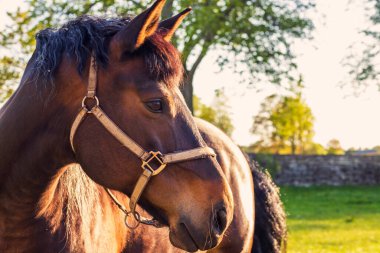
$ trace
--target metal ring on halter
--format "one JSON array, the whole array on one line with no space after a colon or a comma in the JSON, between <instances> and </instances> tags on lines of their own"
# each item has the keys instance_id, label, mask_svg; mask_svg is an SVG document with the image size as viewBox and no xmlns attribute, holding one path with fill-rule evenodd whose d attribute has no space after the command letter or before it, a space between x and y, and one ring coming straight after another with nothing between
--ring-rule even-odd
<instances>
[{"instance_id":1,"label":"metal ring on halter","mask_svg":"<svg viewBox=\"0 0 380 253\"><path fill-rule=\"evenodd\" d=\"M141 217L139 213L135 211L136 212L132 212L130 211L126 213L125 218L125 224L129 229L133 230L135 229L140 225L141 221ZM136 222L135 225L130 225L128 222L128 218L130 214L133 216Z\"/></svg>"},{"instance_id":2,"label":"metal ring on halter","mask_svg":"<svg viewBox=\"0 0 380 253\"><path fill-rule=\"evenodd\" d=\"M82 107L87 109L88 113L89 111L90 113L92 108L91 109L87 108L86 104L85 103L87 99L94 99L96 104L92 107L96 106L99 106L99 98L98 100L97 96L91 97L85 96L82 101Z\"/></svg>"}]
</instances>

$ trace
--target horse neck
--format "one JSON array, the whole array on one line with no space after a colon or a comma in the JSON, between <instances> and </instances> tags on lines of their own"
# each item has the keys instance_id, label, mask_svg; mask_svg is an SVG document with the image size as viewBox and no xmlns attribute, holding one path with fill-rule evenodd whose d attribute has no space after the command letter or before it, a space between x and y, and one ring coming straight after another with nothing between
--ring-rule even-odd
<instances>
[{"instance_id":1,"label":"horse neck","mask_svg":"<svg viewBox=\"0 0 380 253\"><path fill-rule=\"evenodd\" d=\"M40 252L44 250L60 252L65 248L75 248L79 252L120 252L126 242L126 229L121 222L120 211L112 203L104 190L91 181L80 168L66 165L75 162L74 156L71 150L69 139L69 132L73 119L79 108L68 109L66 105L77 103L80 98L74 96L81 84L75 81L80 79L64 73L73 80L66 80L67 84L57 83L56 92L47 102L42 97L43 92L36 91L37 84L28 82L33 79L28 76L29 65L26 70L20 86L0 111L0 252L15 248L20 252ZM62 65L66 72L76 73L75 68L64 59ZM42 82L37 86L44 87Z\"/></svg>"},{"instance_id":2,"label":"horse neck","mask_svg":"<svg viewBox=\"0 0 380 253\"><path fill-rule=\"evenodd\" d=\"M43 92L37 92L37 84L23 81L11 99L0 112L0 228L0 244L2 244L1 239L5 237L9 240L35 232L35 222L29 222L35 219L36 204L51 180L58 170L66 164L73 162L73 154L69 151L68 130L70 126L65 120L68 116L62 114L62 105L58 102L54 103L54 98L48 103L42 98ZM42 83L38 85L44 87Z\"/></svg>"},{"instance_id":3,"label":"horse neck","mask_svg":"<svg viewBox=\"0 0 380 253\"><path fill-rule=\"evenodd\" d=\"M53 168L57 169L68 163L73 161L73 155L69 150L69 142L68 131L70 124L69 120L66 120L67 116L62 114L62 107L53 100L47 104L35 88L34 84L27 83L21 85L12 98L9 103L5 105L0 114L0 154L0 185L5 186L4 183L10 180L13 174L17 174L22 177L30 175L34 177L47 174L50 176Z\"/></svg>"}]
</instances>

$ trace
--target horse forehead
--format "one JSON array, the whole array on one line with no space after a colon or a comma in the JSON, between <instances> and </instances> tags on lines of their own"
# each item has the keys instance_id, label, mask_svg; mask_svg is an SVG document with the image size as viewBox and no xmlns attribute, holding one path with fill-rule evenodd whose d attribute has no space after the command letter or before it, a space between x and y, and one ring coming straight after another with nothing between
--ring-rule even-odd
<instances>
[{"instance_id":1,"label":"horse forehead","mask_svg":"<svg viewBox=\"0 0 380 253\"><path fill-rule=\"evenodd\" d=\"M147 79L148 77L148 70L144 61L141 57L136 57L129 59L114 63L110 63L110 67L105 70L107 71L111 71L111 73L115 73L117 77L121 77L125 79L128 78L133 80L134 79Z\"/></svg>"},{"instance_id":2,"label":"horse forehead","mask_svg":"<svg viewBox=\"0 0 380 253\"><path fill-rule=\"evenodd\" d=\"M146 65L144 61L141 57L135 57L130 59L115 63L111 63L109 67L104 70L104 75L105 73L106 78L112 78L115 83L119 85L127 85L125 84L134 85L137 87L153 87L158 85L158 82L150 77L149 72Z\"/></svg>"},{"instance_id":3,"label":"horse forehead","mask_svg":"<svg viewBox=\"0 0 380 253\"><path fill-rule=\"evenodd\" d=\"M136 91L140 94L150 94L168 98L171 97L176 97L180 93L178 87L172 85L168 85L164 80L157 80L151 77L146 69L146 66L142 64L138 64L133 67L131 63L130 65L126 66L120 68L116 74L113 81L119 88L131 88Z\"/></svg>"}]
</instances>

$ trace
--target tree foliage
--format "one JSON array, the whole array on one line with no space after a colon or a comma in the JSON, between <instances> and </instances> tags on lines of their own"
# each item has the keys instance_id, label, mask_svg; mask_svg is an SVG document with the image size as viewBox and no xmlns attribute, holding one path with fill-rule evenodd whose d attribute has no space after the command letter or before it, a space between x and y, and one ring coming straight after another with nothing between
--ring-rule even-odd
<instances>
[{"instance_id":1,"label":"tree foliage","mask_svg":"<svg viewBox=\"0 0 380 253\"><path fill-rule=\"evenodd\" d=\"M324 155L328 154L328 152L324 146L318 143L312 142L308 143L307 142L303 151L303 154L308 155Z\"/></svg>"},{"instance_id":2,"label":"tree foliage","mask_svg":"<svg viewBox=\"0 0 380 253\"><path fill-rule=\"evenodd\" d=\"M344 155L345 153L344 149L342 148L339 140L337 139L331 139L327 144L327 153L331 155Z\"/></svg>"},{"instance_id":3,"label":"tree foliage","mask_svg":"<svg viewBox=\"0 0 380 253\"><path fill-rule=\"evenodd\" d=\"M352 80L352 85L357 89L361 90L371 85L376 85L380 88L380 84L379 80L380 74L380 70L379 66L380 62L380 0L367 0L361 3L365 6L370 23L371 24L368 28L364 28L361 32L368 41L360 43L363 48L359 54L355 53L350 54L344 61L345 65L348 66L350 79ZM355 50L355 44L351 47Z\"/></svg>"},{"instance_id":4,"label":"tree foliage","mask_svg":"<svg viewBox=\"0 0 380 253\"><path fill-rule=\"evenodd\" d=\"M219 128L223 131L230 137L234 129L231 119L229 115L228 107L227 102L228 101L223 91L224 90L217 90L216 95L213 102L211 106L208 106L202 103L200 99L196 96L193 97L194 101L194 115L207 121L213 124Z\"/></svg>"},{"instance_id":5,"label":"tree foliage","mask_svg":"<svg viewBox=\"0 0 380 253\"><path fill-rule=\"evenodd\" d=\"M290 46L294 38L305 38L313 26L311 20L304 15L305 11L313 6L312 0L261 0L255 1L233 0L203 0L199 1L181 0L168 0L163 12L163 17L168 17L188 6L192 6L194 11L185 21L178 34L182 39L174 39L183 56L183 61L186 71L186 84L183 91L188 104L192 109L192 87L194 75L199 65L209 51L217 48L219 53L218 64L222 67L229 64L243 63L247 68L251 77L265 76L273 82L278 83L284 78L289 78L289 73L296 67L292 50ZM98 14L110 16L117 14L136 14L151 3L151 1L92 0L74 1L52 0L26 0L28 7L24 10L19 9L14 13L8 14L14 22L5 30L0 38L0 46L10 48L16 45L20 50L19 54L23 60L17 66L23 67L34 48L35 44L34 36L37 31L47 27L58 27L68 20L83 14Z\"/></svg>"},{"instance_id":6,"label":"tree foliage","mask_svg":"<svg viewBox=\"0 0 380 253\"><path fill-rule=\"evenodd\" d=\"M374 147L373 146L373 150L375 150L379 155L380 153L380 146L379 145Z\"/></svg>"},{"instance_id":7,"label":"tree foliage","mask_svg":"<svg viewBox=\"0 0 380 253\"><path fill-rule=\"evenodd\" d=\"M6 100L13 92L13 87L14 87L11 80L15 80L19 78L20 73L14 65L18 66L17 65L18 62L16 60L6 56L0 59L0 103Z\"/></svg>"},{"instance_id":8,"label":"tree foliage","mask_svg":"<svg viewBox=\"0 0 380 253\"><path fill-rule=\"evenodd\" d=\"M301 154L306 153L307 148L313 148L317 149L317 147L313 145L312 139L314 134L313 127L314 117L310 108L305 102L301 93L302 85L300 80L297 86L293 90L295 94L291 96L283 96L281 97L274 95L267 97L261 105L261 109L258 115L254 119L252 130L252 133L259 136L259 141L254 145L261 150L261 152L276 153L284 153Z\"/></svg>"}]
</instances>

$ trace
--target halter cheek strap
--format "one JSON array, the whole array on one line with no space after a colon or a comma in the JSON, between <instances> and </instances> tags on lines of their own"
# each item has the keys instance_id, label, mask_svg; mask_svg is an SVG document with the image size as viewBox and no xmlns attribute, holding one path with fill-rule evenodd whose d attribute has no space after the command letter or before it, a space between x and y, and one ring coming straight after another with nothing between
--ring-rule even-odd
<instances>
[{"instance_id":1,"label":"halter cheek strap","mask_svg":"<svg viewBox=\"0 0 380 253\"><path fill-rule=\"evenodd\" d=\"M96 96L97 72L95 59L92 55L91 60L91 64L89 72L89 81L87 89L87 94L82 101L82 106L71 127L70 136L70 144L75 154L74 143L74 137L81 123L86 119L87 115L92 115L103 125L105 129L113 135L122 145L128 149L139 158L141 159L143 172L140 176L131 195L129 205L129 211L119 202L109 189L105 188L106 191L117 206L126 214L125 221L126 225L133 230L135 228L141 223L158 227L162 226L159 222L153 219L149 220L141 217L139 213L135 210L138 201L145 188L152 176L158 175L160 173L166 168L167 164L180 162L197 159L205 158L209 156L214 157L216 156L214 150L208 147L200 147L184 151L162 154L158 151L146 151L117 126L106 114L100 107L99 99ZM128 224L127 218L131 214L137 221L133 226ZM94 105L91 109L86 106L86 100L94 100Z\"/></svg>"}]
</instances>

